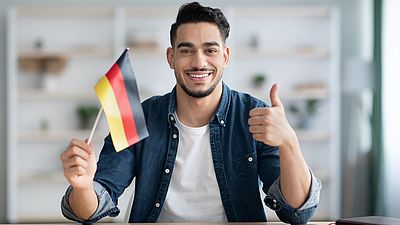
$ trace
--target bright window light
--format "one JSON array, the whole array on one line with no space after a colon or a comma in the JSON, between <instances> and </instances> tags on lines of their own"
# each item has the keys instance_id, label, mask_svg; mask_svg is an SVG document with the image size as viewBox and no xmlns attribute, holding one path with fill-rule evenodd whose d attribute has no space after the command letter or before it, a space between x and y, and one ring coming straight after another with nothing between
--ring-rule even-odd
<instances>
[{"instance_id":1,"label":"bright window light","mask_svg":"<svg viewBox=\"0 0 400 225\"><path fill-rule=\"evenodd\" d=\"M383 5L382 50L382 95L383 137L385 153L384 164L386 172L386 176L387 184L384 185L387 204L388 216L397 217L400 207L400 196L398 192L400 189L400 181L399 177L400 167L400 102L399 98L400 94L400 16L400 0L385 0Z\"/></svg>"}]
</instances>

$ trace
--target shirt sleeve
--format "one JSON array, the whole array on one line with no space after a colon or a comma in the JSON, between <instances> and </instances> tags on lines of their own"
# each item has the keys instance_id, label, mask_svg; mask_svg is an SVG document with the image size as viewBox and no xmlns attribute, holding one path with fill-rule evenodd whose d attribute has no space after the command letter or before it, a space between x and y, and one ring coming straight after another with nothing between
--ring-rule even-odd
<instances>
[{"instance_id":1,"label":"shirt sleeve","mask_svg":"<svg viewBox=\"0 0 400 225\"><path fill-rule=\"evenodd\" d=\"M293 224L306 224L312 217L319 202L320 191L322 186L321 182L310 170L311 178L311 187L308 198L302 206L296 209L292 207L288 204L284 198L280 188L280 178L276 179L268 191L264 200L265 204L270 208L275 211L277 215L282 222Z\"/></svg>"},{"instance_id":2,"label":"shirt sleeve","mask_svg":"<svg viewBox=\"0 0 400 225\"><path fill-rule=\"evenodd\" d=\"M95 181L94 182L94 189L98 199L98 207L92 216L87 220L83 220L76 216L73 212L69 204L69 197L72 191L72 187L70 185L62 199L61 206L61 210L63 215L68 219L81 223L87 224L96 222L102 218L106 216L117 217L120 211L115 205L112 200L109 194L106 190L102 185Z\"/></svg>"}]
</instances>

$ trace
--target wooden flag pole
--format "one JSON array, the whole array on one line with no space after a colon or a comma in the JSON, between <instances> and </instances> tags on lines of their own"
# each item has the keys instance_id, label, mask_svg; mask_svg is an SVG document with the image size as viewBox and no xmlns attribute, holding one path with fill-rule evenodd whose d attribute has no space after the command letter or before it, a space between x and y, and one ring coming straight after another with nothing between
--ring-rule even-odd
<instances>
[{"instance_id":1,"label":"wooden flag pole","mask_svg":"<svg viewBox=\"0 0 400 225\"><path fill-rule=\"evenodd\" d=\"M99 110L99 111L93 126L89 137L87 141L87 144L90 144L92 140L94 133L95 130L97 126L101 115L103 110L102 107Z\"/></svg>"}]
</instances>

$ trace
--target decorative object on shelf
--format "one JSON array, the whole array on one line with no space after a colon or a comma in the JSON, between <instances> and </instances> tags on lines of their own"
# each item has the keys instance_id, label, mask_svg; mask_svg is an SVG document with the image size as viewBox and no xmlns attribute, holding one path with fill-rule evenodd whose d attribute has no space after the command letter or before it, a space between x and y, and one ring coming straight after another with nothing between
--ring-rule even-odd
<instances>
[{"instance_id":1,"label":"decorative object on shelf","mask_svg":"<svg viewBox=\"0 0 400 225\"><path fill-rule=\"evenodd\" d=\"M94 122L96 118L99 108L97 105L82 105L77 108L77 112L79 119L79 128L82 129L90 129Z\"/></svg>"},{"instance_id":2,"label":"decorative object on shelf","mask_svg":"<svg viewBox=\"0 0 400 225\"><path fill-rule=\"evenodd\" d=\"M289 111L298 118L296 127L302 129L306 129L311 127L312 120L318 110L319 100L315 99L307 99L301 102L299 102L293 103L289 105Z\"/></svg>"},{"instance_id":3,"label":"decorative object on shelf","mask_svg":"<svg viewBox=\"0 0 400 225\"><path fill-rule=\"evenodd\" d=\"M55 53L48 53L36 50L31 52L26 52L19 55L19 65L22 70L29 73L36 73L40 75L45 75L46 73L59 74L64 70L66 63L66 57L61 54Z\"/></svg>"},{"instance_id":4,"label":"decorative object on shelf","mask_svg":"<svg viewBox=\"0 0 400 225\"><path fill-rule=\"evenodd\" d=\"M43 131L48 131L49 127L49 121L45 118L44 118L40 120L40 130Z\"/></svg>"},{"instance_id":5,"label":"decorative object on shelf","mask_svg":"<svg viewBox=\"0 0 400 225\"><path fill-rule=\"evenodd\" d=\"M157 29L146 29L140 28L142 29L135 29L131 30L128 34L127 41L127 46L133 48L131 49L140 50L155 50L159 49L160 46L158 38L159 37Z\"/></svg>"},{"instance_id":6,"label":"decorative object on shelf","mask_svg":"<svg viewBox=\"0 0 400 225\"><path fill-rule=\"evenodd\" d=\"M58 54L47 54L43 52L44 43L43 38L39 37L34 40L33 47L33 51L29 53L21 54L19 57L19 61L21 69L27 72L42 74L49 72L53 73L58 74L62 72L65 66L65 57Z\"/></svg>"},{"instance_id":7,"label":"decorative object on shelf","mask_svg":"<svg viewBox=\"0 0 400 225\"><path fill-rule=\"evenodd\" d=\"M21 70L30 74L36 74L36 83L34 86L37 88L47 88L49 82L46 79L48 75L58 75L62 73L66 65L66 57L60 53L50 52L43 51L44 41L39 37L34 41L33 46L33 50L25 52L21 52L18 57L19 66Z\"/></svg>"},{"instance_id":8,"label":"decorative object on shelf","mask_svg":"<svg viewBox=\"0 0 400 225\"><path fill-rule=\"evenodd\" d=\"M255 73L252 77L252 83L255 88L259 88L263 87L267 80L267 77L265 73L261 72L257 73Z\"/></svg>"},{"instance_id":9,"label":"decorative object on shelf","mask_svg":"<svg viewBox=\"0 0 400 225\"><path fill-rule=\"evenodd\" d=\"M258 34L253 34L250 36L249 43L249 48L254 50L258 50L260 47L260 38Z\"/></svg>"},{"instance_id":10,"label":"decorative object on shelf","mask_svg":"<svg viewBox=\"0 0 400 225\"><path fill-rule=\"evenodd\" d=\"M41 50L43 47L43 39L40 37L36 39L34 43L34 48L37 50Z\"/></svg>"}]
</instances>

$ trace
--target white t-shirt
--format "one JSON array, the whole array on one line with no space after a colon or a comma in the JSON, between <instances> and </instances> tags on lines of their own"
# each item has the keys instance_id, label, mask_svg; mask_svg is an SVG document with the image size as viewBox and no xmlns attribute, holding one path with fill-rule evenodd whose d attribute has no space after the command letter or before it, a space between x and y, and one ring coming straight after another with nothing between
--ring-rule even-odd
<instances>
[{"instance_id":1,"label":"white t-shirt","mask_svg":"<svg viewBox=\"0 0 400 225\"><path fill-rule=\"evenodd\" d=\"M176 159L169 187L164 204L159 217L158 222L223 222L227 221L220 194L217 182L213 164L210 143L210 131L208 125L201 127L189 127L181 123L175 113L179 134L179 141Z\"/></svg>"}]
</instances>

